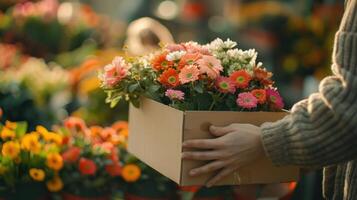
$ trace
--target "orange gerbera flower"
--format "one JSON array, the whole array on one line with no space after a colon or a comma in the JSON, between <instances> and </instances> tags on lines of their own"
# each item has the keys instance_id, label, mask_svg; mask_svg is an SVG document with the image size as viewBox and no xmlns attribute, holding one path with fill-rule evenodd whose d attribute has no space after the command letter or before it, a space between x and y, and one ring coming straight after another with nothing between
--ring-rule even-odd
<instances>
[{"instance_id":1,"label":"orange gerbera flower","mask_svg":"<svg viewBox=\"0 0 357 200\"><path fill-rule=\"evenodd\" d=\"M14 131L6 127L3 127L0 134L2 139L4 140L8 139L12 139L15 138L16 135Z\"/></svg>"},{"instance_id":2,"label":"orange gerbera flower","mask_svg":"<svg viewBox=\"0 0 357 200\"><path fill-rule=\"evenodd\" d=\"M32 168L29 170L29 174L33 180L38 181L43 181L45 177L45 173L44 170L40 169Z\"/></svg>"},{"instance_id":3,"label":"orange gerbera flower","mask_svg":"<svg viewBox=\"0 0 357 200\"><path fill-rule=\"evenodd\" d=\"M81 149L78 147L72 147L70 148L66 151L63 153L62 152L62 157L65 162L73 163L77 161L79 158L81 153Z\"/></svg>"},{"instance_id":4,"label":"orange gerbera flower","mask_svg":"<svg viewBox=\"0 0 357 200\"><path fill-rule=\"evenodd\" d=\"M56 192L60 191L63 187L63 183L60 177L57 176L52 179L53 180L47 181L46 185L49 191L52 192Z\"/></svg>"},{"instance_id":5,"label":"orange gerbera flower","mask_svg":"<svg viewBox=\"0 0 357 200\"><path fill-rule=\"evenodd\" d=\"M256 67L253 69L254 73L254 77L264 85L267 86L272 85L274 83L270 78L272 77L272 73L267 71L266 69L260 67Z\"/></svg>"},{"instance_id":6,"label":"orange gerbera flower","mask_svg":"<svg viewBox=\"0 0 357 200\"><path fill-rule=\"evenodd\" d=\"M173 69L171 68L163 72L159 78L159 82L164 85L168 87L175 87L179 85L179 78L178 73Z\"/></svg>"},{"instance_id":7,"label":"orange gerbera flower","mask_svg":"<svg viewBox=\"0 0 357 200\"><path fill-rule=\"evenodd\" d=\"M182 56L178 64L178 68L181 69L187 65L191 65L193 64L202 57L201 54L197 53L186 53L186 54Z\"/></svg>"},{"instance_id":8,"label":"orange gerbera flower","mask_svg":"<svg viewBox=\"0 0 357 200\"><path fill-rule=\"evenodd\" d=\"M154 69L160 71L160 70L164 70L173 66L173 62L171 61L166 60L167 53L165 52L157 56L155 56L151 63Z\"/></svg>"},{"instance_id":9,"label":"orange gerbera flower","mask_svg":"<svg viewBox=\"0 0 357 200\"><path fill-rule=\"evenodd\" d=\"M244 88L248 87L249 83L251 79L251 76L244 70L240 70L235 72L230 75L230 79L234 82L237 88Z\"/></svg>"},{"instance_id":10,"label":"orange gerbera flower","mask_svg":"<svg viewBox=\"0 0 357 200\"><path fill-rule=\"evenodd\" d=\"M11 158L11 159L15 159L18 155L20 152L20 146L18 142L10 141L9 142L5 142L2 147L2 154L3 156L7 156Z\"/></svg>"},{"instance_id":11,"label":"orange gerbera flower","mask_svg":"<svg viewBox=\"0 0 357 200\"><path fill-rule=\"evenodd\" d=\"M15 122L6 121L5 123L5 127L6 127L13 130L16 129L17 125L17 123Z\"/></svg>"},{"instance_id":12,"label":"orange gerbera flower","mask_svg":"<svg viewBox=\"0 0 357 200\"><path fill-rule=\"evenodd\" d=\"M48 167L52 169L57 171L61 169L62 169L63 165L63 159L61 155L57 153L51 153L47 155L47 161L46 163Z\"/></svg>"},{"instance_id":13,"label":"orange gerbera flower","mask_svg":"<svg viewBox=\"0 0 357 200\"><path fill-rule=\"evenodd\" d=\"M263 89L254 89L256 90L252 90L251 92L257 99L260 104L262 104L266 102L266 91Z\"/></svg>"},{"instance_id":14,"label":"orange gerbera flower","mask_svg":"<svg viewBox=\"0 0 357 200\"><path fill-rule=\"evenodd\" d=\"M129 165L125 165L122 170L122 176L125 181L130 182L134 182L138 180L140 178L141 174L141 170L137 165L133 164L127 164Z\"/></svg>"},{"instance_id":15,"label":"orange gerbera flower","mask_svg":"<svg viewBox=\"0 0 357 200\"><path fill-rule=\"evenodd\" d=\"M25 150L30 151L32 153L36 153L34 154L40 153L42 146L42 145L39 141L39 137L38 133L34 132L27 134L22 138L21 143L21 148Z\"/></svg>"}]
</instances>

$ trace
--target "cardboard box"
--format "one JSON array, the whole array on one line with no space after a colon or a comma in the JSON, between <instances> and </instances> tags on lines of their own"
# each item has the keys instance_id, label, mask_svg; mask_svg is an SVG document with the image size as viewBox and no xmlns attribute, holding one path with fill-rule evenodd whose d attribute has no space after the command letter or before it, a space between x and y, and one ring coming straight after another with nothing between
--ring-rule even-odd
<instances>
[{"instance_id":1,"label":"cardboard box","mask_svg":"<svg viewBox=\"0 0 357 200\"><path fill-rule=\"evenodd\" d=\"M215 174L210 174L194 177L188 175L190 169L203 165L205 162L200 161L184 160L181 159L182 150L182 142L189 139L195 139L212 138L212 135L207 131L210 124L219 126L228 125L232 123L249 123L259 125L265 122L275 121L284 117L287 114L283 112L244 112L222 111L181 111L149 99L143 98L139 109L131 106L129 114L129 128L130 132L128 148L131 153L150 166L159 172L182 186L199 185L204 185L208 179ZM216 185L260 184L284 182L294 181L298 179L299 173L299 169L295 167L274 167L269 158L263 158L243 168L242 168Z\"/></svg>"}]
</instances>

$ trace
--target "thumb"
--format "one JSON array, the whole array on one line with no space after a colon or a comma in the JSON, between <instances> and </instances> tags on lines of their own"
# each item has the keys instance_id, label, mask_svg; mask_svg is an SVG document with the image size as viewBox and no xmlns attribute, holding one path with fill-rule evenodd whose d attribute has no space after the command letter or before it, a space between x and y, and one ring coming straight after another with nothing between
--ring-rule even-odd
<instances>
[{"instance_id":1,"label":"thumb","mask_svg":"<svg viewBox=\"0 0 357 200\"><path fill-rule=\"evenodd\" d=\"M233 131L233 127L232 124L227 126L221 127L220 127L212 125L209 128L209 130L212 135L219 137L227 134L228 133Z\"/></svg>"}]
</instances>

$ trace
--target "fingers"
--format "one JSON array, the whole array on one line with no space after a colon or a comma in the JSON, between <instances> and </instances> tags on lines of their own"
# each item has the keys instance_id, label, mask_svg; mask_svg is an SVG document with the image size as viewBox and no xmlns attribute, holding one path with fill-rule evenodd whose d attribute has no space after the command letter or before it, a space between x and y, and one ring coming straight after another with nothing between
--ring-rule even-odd
<instances>
[{"instance_id":1,"label":"fingers","mask_svg":"<svg viewBox=\"0 0 357 200\"><path fill-rule=\"evenodd\" d=\"M230 125L222 127L215 126L211 125L209 129L211 134L218 137L222 136L226 134L235 130L234 124L230 124Z\"/></svg>"},{"instance_id":2,"label":"fingers","mask_svg":"<svg viewBox=\"0 0 357 200\"><path fill-rule=\"evenodd\" d=\"M182 146L186 148L190 148L207 149L213 149L220 148L222 145L221 141L217 139L198 139L194 140L190 140L183 142Z\"/></svg>"},{"instance_id":3,"label":"fingers","mask_svg":"<svg viewBox=\"0 0 357 200\"><path fill-rule=\"evenodd\" d=\"M191 170L189 173L192 176L198 176L202 174L208 173L219 169L222 168L227 165L227 162L223 160L218 160L211 162L205 165Z\"/></svg>"},{"instance_id":4,"label":"fingers","mask_svg":"<svg viewBox=\"0 0 357 200\"><path fill-rule=\"evenodd\" d=\"M211 187L218 182L224 178L232 173L237 169L232 167L228 167L223 169L218 173L218 174L208 181L206 185L207 187Z\"/></svg>"},{"instance_id":5,"label":"fingers","mask_svg":"<svg viewBox=\"0 0 357 200\"><path fill-rule=\"evenodd\" d=\"M203 161L212 160L216 160L221 158L224 157L224 153L223 155L220 151L201 151L191 152L187 151L189 152L184 152L182 153L182 157L183 159L198 160L205 160Z\"/></svg>"}]
</instances>

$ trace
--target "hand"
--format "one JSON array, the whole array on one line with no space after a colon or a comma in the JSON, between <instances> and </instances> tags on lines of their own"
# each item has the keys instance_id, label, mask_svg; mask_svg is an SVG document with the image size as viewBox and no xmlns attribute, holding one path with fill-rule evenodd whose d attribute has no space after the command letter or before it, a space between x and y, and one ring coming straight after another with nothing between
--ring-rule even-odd
<instances>
[{"instance_id":1,"label":"hand","mask_svg":"<svg viewBox=\"0 0 357 200\"><path fill-rule=\"evenodd\" d=\"M184 148L195 148L205 150L203 151L193 151L183 152L182 156L184 159L199 160L212 161L205 165L191 170L190 173L191 176L197 176L206 173L218 170L220 169L219 173L207 182L208 187L212 186L223 178L237 170L237 169L254 161L264 155L264 151L261 139L261 131L260 127L248 124L233 124L223 127L219 127L211 126L210 129L211 134L218 137L213 139L199 139L186 141L182 144Z\"/></svg>"}]
</instances>

